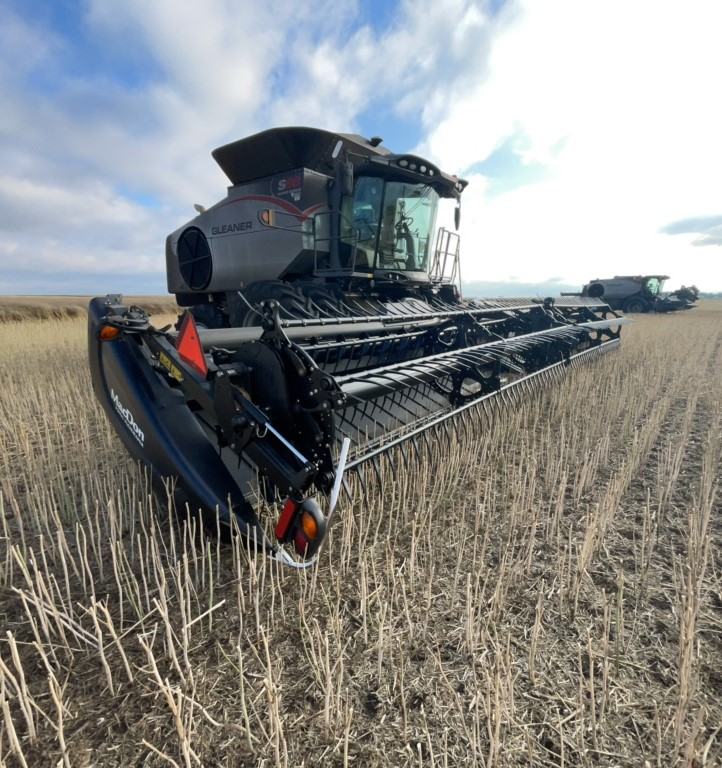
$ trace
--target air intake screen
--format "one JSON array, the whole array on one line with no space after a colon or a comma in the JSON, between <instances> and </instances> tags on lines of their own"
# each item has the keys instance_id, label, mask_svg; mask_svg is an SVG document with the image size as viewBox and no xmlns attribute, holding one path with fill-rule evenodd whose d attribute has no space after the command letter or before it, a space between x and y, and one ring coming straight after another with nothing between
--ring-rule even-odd
<instances>
[{"instance_id":1,"label":"air intake screen","mask_svg":"<svg viewBox=\"0 0 722 768\"><path fill-rule=\"evenodd\" d=\"M190 227L183 232L178 241L177 249L179 268L183 279L191 290L203 290L209 284L212 273L212 258L207 240L203 232L195 227Z\"/></svg>"}]
</instances>

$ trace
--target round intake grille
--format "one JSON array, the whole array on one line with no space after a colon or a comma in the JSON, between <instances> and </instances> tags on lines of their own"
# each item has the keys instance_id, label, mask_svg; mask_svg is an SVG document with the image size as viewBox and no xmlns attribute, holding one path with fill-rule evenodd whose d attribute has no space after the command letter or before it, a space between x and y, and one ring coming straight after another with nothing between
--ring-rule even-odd
<instances>
[{"instance_id":1,"label":"round intake grille","mask_svg":"<svg viewBox=\"0 0 722 768\"><path fill-rule=\"evenodd\" d=\"M204 233L196 227L190 227L183 232L178 241L177 250L179 267L183 281L193 290L203 290L209 284L212 273L212 259L210 249Z\"/></svg>"}]
</instances>

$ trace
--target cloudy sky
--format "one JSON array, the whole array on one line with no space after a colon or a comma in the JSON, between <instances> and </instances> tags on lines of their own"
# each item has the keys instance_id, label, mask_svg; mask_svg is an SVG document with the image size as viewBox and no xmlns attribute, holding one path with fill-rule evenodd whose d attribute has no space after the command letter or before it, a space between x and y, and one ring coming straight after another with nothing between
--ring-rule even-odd
<instances>
[{"instance_id":1,"label":"cloudy sky","mask_svg":"<svg viewBox=\"0 0 722 768\"><path fill-rule=\"evenodd\" d=\"M214 147L272 126L303 125L380 136L393 151L415 151L471 181L464 195L461 230L464 278L468 280L548 284L549 290L615 274L667 273L671 288L694 283L704 290L722 290L722 44L722 4L716 0L438 0L276 0L268 2L245 0L2 0L0 14L0 294L165 293L164 236L194 216L193 203L211 204L224 197L227 181L209 154Z\"/></svg>"}]
</instances>

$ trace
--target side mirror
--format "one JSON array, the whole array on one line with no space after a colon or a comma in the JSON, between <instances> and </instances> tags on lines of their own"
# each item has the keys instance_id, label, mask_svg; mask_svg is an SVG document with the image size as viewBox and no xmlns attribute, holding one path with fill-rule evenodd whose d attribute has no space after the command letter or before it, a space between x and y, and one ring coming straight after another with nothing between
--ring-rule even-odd
<instances>
[{"instance_id":1,"label":"side mirror","mask_svg":"<svg viewBox=\"0 0 722 768\"><path fill-rule=\"evenodd\" d=\"M457 205L454 210L454 219L455 229L458 230L460 225L460 217L461 213L460 204L457 204Z\"/></svg>"},{"instance_id":2,"label":"side mirror","mask_svg":"<svg viewBox=\"0 0 722 768\"><path fill-rule=\"evenodd\" d=\"M351 196L353 193L353 186L354 182L353 173L353 164L350 162L340 162L338 168L338 176L343 196Z\"/></svg>"}]
</instances>

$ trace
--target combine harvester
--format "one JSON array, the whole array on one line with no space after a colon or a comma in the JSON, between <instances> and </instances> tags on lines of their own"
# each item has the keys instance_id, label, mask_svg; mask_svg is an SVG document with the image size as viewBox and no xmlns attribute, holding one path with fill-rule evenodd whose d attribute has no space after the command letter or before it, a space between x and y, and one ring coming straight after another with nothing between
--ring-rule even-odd
<instances>
[{"instance_id":1,"label":"combine harvester","mask_svg":"<svg viewBox=\"0 0 722 768\"><path fill-rule=\"evenodd\" d=\"M305 128L277 128L216 149L212 154L232 183L225 198L168 236L166 248L168 289L185 310L176 327L154 328L142 308L125 306L117 294L91 300L89 311L89 356L95 393L129 452L151 469L157 489L173 486L175 506L199 511L239 530L272 557L300 567L311 563L320 550L346 474L354 471L365 489L363 466L377 472L384 454L395 464L427 450L433 437L442 438L463 426L465 414L529 389L578 362L590 360L618 345L622 319L599 298L461 300L458 234L441 228L434 240L437 207L442 199L453 201L457 228L465 180L446 174L419 156L391 153L378 139ZM272 530L259 519L270 504L280 511Z\"/></svg>"},{"instance_id":2,"label":"combine harvester","mask_svg":"<svg viewBox=\"0 0 722 768\"><path fill-rule=\"evenodd\" d=\"M699 296L699 289L695 286L683 286L675 291L667 293L663 292L664 283L670 278L666 275L642 275L638 276L617 276L607 279L596 279L584 285L580 293L563 293L562 296L587 296L604 300L613 309L629 313L644 313L648 312L665 313L695 308Z\"/></svg>"}]
</instances>

